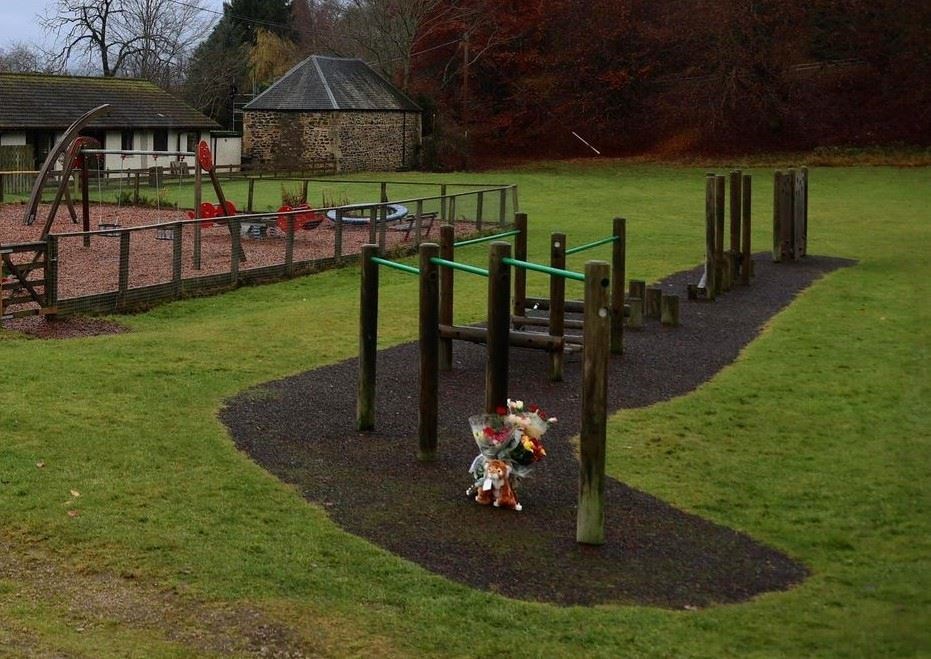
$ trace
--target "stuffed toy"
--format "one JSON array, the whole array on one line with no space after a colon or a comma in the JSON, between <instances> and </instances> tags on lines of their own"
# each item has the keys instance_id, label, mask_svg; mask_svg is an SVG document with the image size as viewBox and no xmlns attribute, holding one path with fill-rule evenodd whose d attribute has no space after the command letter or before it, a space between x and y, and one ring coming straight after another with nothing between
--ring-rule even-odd
<instances>
[{"instance_id":1,"label":"stuffed toy","mask_svg":"<svg viewBox=\"0 0 931 659\"><path fill-rule=\"evenodd\" d=\"M484 505L492 504L496 507L501 507L521 511L522 507L518 500L510 482L511 466L503 460L486 460L484 468L484 479L478 487L475 501Z\"/></svg>"}]
</instances>

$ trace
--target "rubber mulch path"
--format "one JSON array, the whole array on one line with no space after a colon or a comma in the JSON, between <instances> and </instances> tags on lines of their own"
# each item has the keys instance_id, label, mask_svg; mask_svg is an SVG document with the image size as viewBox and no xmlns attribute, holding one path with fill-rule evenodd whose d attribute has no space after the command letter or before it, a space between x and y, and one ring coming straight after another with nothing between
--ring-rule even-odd
<instances>
[{"instance_id":1,"label":"rubber mulch path","mask_svg":"<svg viewBox=\"0 0 931 659\"><path fill-rule=\"evenodd\" d=\"M431 465L417 462L418 352L416 341L378 353L376 432L360 433L354 429L357 367L354 359L261 386L231 400L221 413L238 447L282 480L299 487L307 499L323 506L333 520L347 530L449 579L510 597L565 605L628 602L678 608L742 601L764 592L786 589L806 578L807 567L745 535L687 513L608 477L606 487L606 543L598 548L575 543L578 465L570 440L580 429L581 354L567 355L564 383L548 383L548 358L544 352L511 348L509 385L513 397L536 403L560 420L544 438L548 454L517 492L525 510L518 512L481 506L464 496L471 479L466 471L477 452L466 418L483 410L485 346L455 343L453 372L440 373L439 456ZM821 275L853 262L813 256L796 263L773 264L762 254L755 257L756 276L749 288L736 287L713 303L685 302L685 283L698 281L699 269L676 274L661 282L665 291L681 294L681 327L669 330L650 320L642 332L626 331L624 357L612 357L609 368L609 410L644 406L690 392L734 360L770 318Z\"/></svg>"}]
</instances>

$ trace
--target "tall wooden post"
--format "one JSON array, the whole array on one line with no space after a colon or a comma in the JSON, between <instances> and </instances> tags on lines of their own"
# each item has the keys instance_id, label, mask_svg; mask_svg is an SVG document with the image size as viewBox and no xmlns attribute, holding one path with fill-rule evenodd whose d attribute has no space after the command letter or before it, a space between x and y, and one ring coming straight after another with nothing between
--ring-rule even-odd
<instances>
[{"instance_id":1,"label":"tall wooden post","mask_svg":"<svg viewBox=\"0 0 931 659\"><path fill-rule=\"evenodd\" d=\"M507 223L507 199L506 195L507 189L502 187L499 194L499 226L504 227Z\"/></svg>"},{"instance_id":2,"label":"tall wooden post","mask_svg":"<svg viewBox=\"0 0 931 659\"><path fill-rule=\"evenodd\" d=\"M182 251L183 229L182 223L178 222L172 226L173 235L172 256L172 282L173 294L176 298L180 298L182 293Z\"/></svg>"},{"instance_id":3,"label":"tall wooden post","mask_svg":"<svg viewBox=\"0 0 931 659\"><path fill-rule=\"evenodd\" d=\"M780 232L781 199L782 178L783 174L778 170L774 172L773 185L773 201L772 224L773 229L772 236L772 247L771 254L773 262L780 262L782 253L781 246Z\"/></svg>"},{"instance_id":4,"label":"tall wooden post","mask_svg":"<svg viewBox=\"0 0 931 659\"><path fill-rule=\"evenodd\" d=\"M475 220L476 226L476 230L480 232L482 229L483 222L484 202L484 192L480 190L477 194L476 205L476 216Z\"/></svg>"},{"instance_id":5,"label":"tall wooden post","mask_svg":"<svg viewBox=\"0 0 931 659\"><path fill-rule=\"evenodd\" d=\"M296 227L296 218L294 214L288 214L286 220L285 255L285 268L286 276L291 277L294 273L294 262L293 258L294 254L295 235Z\"/></svg>"},{"instance_id":6,"label":"tall wooden post","mask_svg":"<svg viewBox=\"0 0 931 659\"><path fill-rule=\"evenodd\" d=\"M231 238L231 257L230 276L231 284L235 287L238 283L239 268L240 260L239 255L242 254L241 243L241 223L239 219L233 218L228 219L229 226L229 230Z\"/></svg>"},{"instance_id":7,"label":"tall wooden post","mask_svg":"<svg viewBox=\"0 0 931 659\"><path fill-rule=\"evenodd\" d=\"M87 160L88 155L80 155L80 162L81 165L79 178L81 195L82 221L83 231L87 232L90 231L90 210L89 187L89 172ZM84 247L90 246L90 236L84 235Z\"/></svg>"},{"instance_id":8,"label":"tall wooden post","mask_svg":"<svg viewBox=\"0 0 931 659\"><path fill-rule=\"evenodd\" d=\"M440 193L441 197L440 202L440 219L444 224L447 220L447 184L440 184Z\"/></svg>"},{"instance_id":9,"label":"tall wooden post","mask_svg":"<svg viewBox=\"0 0 931 659\"><path fill-rule=\"evenodd\" d=\"M254 198L255 178L250 177L248 181L247 211L248 213L252 213L254 209Z\"/></svg>"},{"instance_id":10,"label":"tall wooden post","mask_svg":"<svg viewBox=\"0 0 931 659\"><path fill-rule=\"evenodd\" d=\"M196 161L194 164L194 206L193 213L196 221L201 217L202 189L202 177L200 165ZM194 235L193 256L193 266L195 270L200 270L202 266L202 231L201 222L195 221Z\"/></svg>"},{"instance_id":11,"label":"tall wooden post","mask_svg":"<svg viewBox=\"0 0 931 659\"><path fill-rule=\"evenodd\" d=\"M420 259L420 291L419 336L420 358L420 395L418 436L419 440L418 459L422 461L429 461L435 458L437 445L439 380L438 369L439 329L439 294L438 267L431 260L439 255L439 246L435 243L424 243L419 247Z\"/></svg>"},{"instance_id":12,"label":"tall wooden post","mask_svg":"<svg viewBox=\"0 0 931 659\"><path fill-rule=\"evenodd\" d=\"M752 269L751 226L752 188L752 184L751 175L743 175L742 188L742 223L741 236L742 240L741 277L741 283L749 286Z\"/></svg>"},{"instance_id":13,"label":"tall wooden post","mask_svg":"<svg viewBox=\"0 0 931 659\"><path fill-rule=\"evenodd\" d=\"M302 191L301 196L304 204L308 204L309 188L309 181L305 179L302 184Z\"/></svg>"},{"instance_id":14,"label":"tall wooden post","mask_svg":"<svg viewBox=\"0 0 931 659\"><path fill-rule=\"evenodd\" d=\"M792 260L796 260L795 247L795 198L796 168L791 168L784 173L782 181L782 193L780 223L780 231L783 257Z\"/></svg>"},{"instance_id":15,"label":"tall wooden post","mask_svg":"<svg viewBox=\"0 0 931 659\"><path fill-rule=\"evenodd\" d=\"M706 230L705 280L706 299L714 300L716 296L716 275L715 252L715 174L706 174L706 204L705 208Z\"/></svg>"},{"instance_id":16,"label":"tall wooden post","mask_svg":"<svg viewBox=\"0 0 931 659\"><path fill-rule=\"evenodd\" d=\"M514 285L513 316L524 316L526 308L526 292L527 272L522 268L518 268L513 274ZM514 259L527 261L527 214L518 212L514 217L515 229L520 232L514 237Z\"/></svg>"},{"instance_id":17,"label":"tall wooden post","mask_svg":"<svg viewBox=\"0 0 931 659\"><path fill-rule=\"evenodd\" d=\"M616 239L612 244L611 286L611 336L610 349L612 354L623 354L623 339L625 296L624 284L626 275L626 218L613 218L613 235Z\"/></svg>"},{"instance_id":18,"label":"tall wooden post","mask_svg":"<svg viewBox=\"0 0 931 659\"><path fill-rule=\"evenodd\" d=\"M501 241L491 242L489 257L487 339L486 345L487 351L485 387L485 412L494 413L498 407L506 405L508 384L510 312L510 267L501 261L511 255L511 244Z\"/></svg>"},{"instance_id":19,"label":"tall wooden post","mask_svg":"<svg viewBox=\"0 0 931 659\"><path fill-rule=\"evenodd\" d=\"M382 204L388 202L387 182L381 182L380 187L380 200Z\"/></svg>"},{"instance_id":20,"label":"tall wooden post","mask_svg":"<svg viewBox=\"0 0 931 659\"><path fill-rule=\"evenodd\" d=\"M387 247L388 204L384 204L379 207L380 219L378 223L378 242L383 252Z\"/></svg>"},{"instance_id":21,"label":"tall wooden post","mask_svg":"<svg viewBox=\"0 0 931 659\"><path fill-rule=\"evenodd\" d=\"M804 190L803 199L803 217L802 244L802 256L807 255L808 229L809 192L809 171L807 167L802 167L801 170L803 181Z\"/></svg>"},{"instance_id":22,"label":"tall wooden post","mask_svg":"<svg viewBox=\"0 0 931 659\"><path fill-rule=\"evenodd\" d=\"M419 199L416 201L415 214L415 245L419 246L422 240L422 227L423 205L423 199Z\"/></svg>"},{"instance_id":23,"label":"tall wooden post","mask_svg":"<svg viewBox=\"0 0 931 659\"><path fill-rule=\"evenodd\" d=\"M439 323L450 327L453 323L454 299L454 268L444 267L439 270L440 284L440 300ZM454 252L455 230L452 225L441 225L440 231L439 257L450 261L454 261ZM453 338L441 338L439 346L439 368L445 371L452 370Z\"/></svg>"},{"instance_id":24,"label":"tall wooden post","mask_svg":"<svg viewBox=\"0 0 931 659\"><path fill-rule=\"evenodd\" d=\"M582 400L582 424L580 436L579 490L577 520L577 542L596 545L604 543L604 499L607 407L607 379L610 344L610 314L609 307L610 269L608 263L601 261L589 261L585 267L585 293Z\"/></svg>"},{"instance_id":25,"label":"tall wooden post","mask_svg":"<svg viewBox=\"0 0 931 659\"><path fill-rule=\"evenodd\" d=\"M360 315L359 330L359 349L357 403L357 429L361 431L373 430L375 425L375 408L378 304L379 300L379 266L370 259L378 254L378 247L373 244L362 245L361 254Z\"/></svg>"},{"instance_id":26,"label":"tall wooden post","mask_svg":"<svg viewBox=\"0 0 931 659\"><path fill-rule=\"evenodd\" d=\"M564 337L565 313L565 278L558 276L550 276L549 325L549 336ZM551 237L550 260L551 267L558 269L566 269L566 235L562 233L552 233ZM555 382L562 381L564 372L564 350L550 352L550 371L549 380Z\"/></svg>"},{"instance_id":27,"label":"tall wooden post","mask_svg":"<svg viewBox=\"0 0 931 659\"><path fill-rule=\"evenodd\" d=\"M730 237L729 248L732 253L736 254L740 252L741 218L741 210L742 194L741 190L742 176L742 172L737 170L730 172L729 179L729 187Z\"/></svg>"},{"instance_id":28,"label":"tall wooden post","mask_svg":"<svg viewBox=\"0 0 931 659\"><path fill-rule=\"evenodd\" d=\"M344 211L341 207L336 210L335 232L334 241L334 258L339 259L342 255L343 223L343 215Z\"/></svg>"},{"instance_id":29,"label":"tall wooden post","mask_svg":"<svg viewBox=\"0 0 931 659\"><path fill-rule=\"evenodd\" d=\"M46 255L46 270L45 299L47 308L53 310L53 313L46 314L46 320L54 320L56 316L55 312L58 302L59 262L59 240L56 236L50 235L46 239L47 248Z\"/></svg>"},{"instance_id":30,"label":"tall wooden post","mask_svg":"<svg viewBox=\"0 0 931 659\"><path fill-rule=\"evenodd\" d=\"M805 214L805 175L801 169L792 169L792 193L793 197L792 208L793 208L791 242L792 248L792 256L793 260L799 260L804 254L804 247L805 225L806 221Z\"/></svg>"},{"instance_id":31,"label":"tall wooden post","mask_svg":"<svg viewBox=\"0 0 931 659\"><path fill-rule=\"evenodd\" d=\"M722 175L715 176L715 258L716 268L715 289L716 295L721 293L724 289L724 280L725 268L724 253L725 231L725 210L726 178Z\"/></svg>"}]
</instances>

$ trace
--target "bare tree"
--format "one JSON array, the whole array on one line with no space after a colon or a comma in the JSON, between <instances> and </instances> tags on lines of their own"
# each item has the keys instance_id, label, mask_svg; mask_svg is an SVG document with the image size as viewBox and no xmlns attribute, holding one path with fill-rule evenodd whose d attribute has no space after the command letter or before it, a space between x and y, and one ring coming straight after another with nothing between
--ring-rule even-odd
<instances>
[{"instance_id":1,"label":"bare tree","mask_svg":"<svg viewBox=\"0 0 931 659\"><path fill-rule=\"evenodd\" d=\"M6 72L17 73L50 72L55 69L49 63L44 53L35 49L30 45L22 42L16 42L6 49L0 48L0 72Z\"/></svg>"},{"instance_id":2,"label":"bare tree","mask_svg":"<svg viewBox=\"0 0 931 659\"><path fill-rule=\"evenodd\" d=\"M167 84L177 79L175 72L192 49L191 44L205 27L199 0L187 0L181 3L170 0L56 0L41 20L46 31L54 35L59 48L54 56L60 68L65 68L76 58L99 65L100 71L107 77L128 73L152 79L159 84Z\"/></svg>"}]
</instances>

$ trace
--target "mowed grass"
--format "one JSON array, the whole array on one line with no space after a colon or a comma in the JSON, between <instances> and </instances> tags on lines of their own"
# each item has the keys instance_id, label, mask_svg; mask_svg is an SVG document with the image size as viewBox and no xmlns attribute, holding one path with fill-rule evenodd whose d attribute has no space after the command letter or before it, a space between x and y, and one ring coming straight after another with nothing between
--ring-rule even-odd
<instances>
[{"instance_id":1,"label":"mowed grass","mask_svg":"<svg viewBox=\"0 0 931 659\"><path fill-rule=\"evenodd\" d=\"M631 605L563 608L509 600L446 581L339 529L324 513L237 452L215 414L225 399L247 387L353 356L357 345L358 272L353 268L166 306L121 320L133 328L129 334L56 342L26 340L0 332L0 539L76 574L108 572L205 600L249 604L316 639L318 651L332 655L741 656L917 656L931 653L929 637L931 529L929 387L929 169L817 168L811 171L810 252L859 259L859 265L826 276L774 319L733 365L688 397L615 415L609 424L608 467L611 475L690 511L748 533L806 563L814 574L791 592L767 594L743 604L677 612ZM550 231L566 231L571 246L608 234L612 215L628 217L628 276L651 280L702 260L704 170L614 163L552 163L456 178L516 182L531 223L530 256L545 261ZM36 639L38 647L116 656L143 647L156 656L187 653L165 628L106 623L75 633L70 603L63 596L28 605L18 595L29 575L0 581L0 645L5 633ZM380 340L384 346L415 338L416 282L402 273L383 273ZM771 229L771 169L754 173L755 247L768 249ZM474 321L484 315L484 281L460 276L457 283L457 320ZM486 247L461 249L460 259L482 265ZM608 254L596 251L573 257L570 268ZM530 276L530 290L546 291L546 278ZM553 487L575 487L575 473ZM415 447L399 447L399 466ZM295 435L313 437L313 428L294 428ZM511 383L515 395L531 388Z\"/></svg>"}]
</instances>

